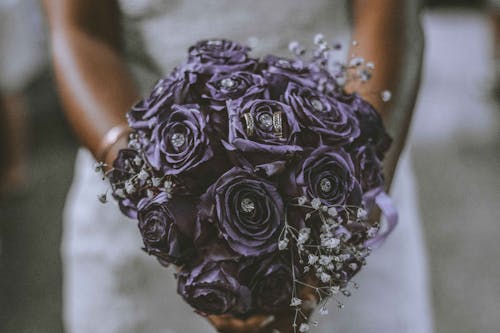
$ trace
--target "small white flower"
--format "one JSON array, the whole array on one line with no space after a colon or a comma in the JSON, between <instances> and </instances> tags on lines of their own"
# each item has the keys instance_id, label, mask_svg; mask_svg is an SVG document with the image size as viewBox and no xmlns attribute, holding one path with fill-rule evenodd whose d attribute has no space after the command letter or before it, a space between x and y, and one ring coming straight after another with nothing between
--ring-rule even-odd
<instances>
[{"instance_id":1,"label":"small white flower","mask_svg":"<svg viewBox=\"0 0 500 333\"><path fill-rule=\"evenodd\" d=\"M107 165L103 162L99 162L95 164L95 172L104 172L104 167Z\"/></svg>"},{"instance_id":2,"label":"small white flower","mask_svg":"<svg viewBox=\"0 0 500 333\"><path fill-rule=\"evenodd\" d=\"M310 270L310 266L305 266L303 270L304 273L308 273Z\"/></svg>"},{"instance_id":3,"label":"small white flower","mask_svg":"<svg viewBox=\"0 0 500 333\"><path fill-rule=\"evenodd\" d=\"M297 240L297 244L299 244L300 245L305 243L309 238L311 229L306 227L305 227L301 229L300 228L299 234Z\"/></svg>"},{"instance_id":4,"label":"small white flower","mask_svg":"<svg viewBox=\"0 0 500 333\"><path fill-rule=\"evenodd\" d=\"M164 188L168 190L170 190L171 189L173 185L172 181L168 180L167 179L164 183Z\"/></svg>"},{"instance_id":5,"label":"small white flower","mask_svg":"<svg viewBox=\"0 0 500 333\"><path fill-rule=\"evenodd\" d=\"M355 67L362 65L364 62L365 61L364 58L360 57L355 57L351 59L349 65Z\"/></svg>"},{"instance_id":6,"label":"small white flower","mask_svg":"<svg viewBox=\"0 0 500 333\"><path fill-rule=\"evenodd\" d=\"M331 263L333 259L333 257L331 256L321 255L320 260L319 258L319 262L320 264L325 266Z\"/></svg>"},{"instance_id":7,"label":"small white flower","mask_svg":"<svg viewBox=\"0 0 500 333\"><path fill-rule=\"evenodd\" d=\"M138 166L140 166L142 162L142 159L137 155L136 155L133 160L134 164Z\"/></svg>"},{"instance_id":8,"label":"small white flower","mask_svg":"<svg viewBox=\"0 0 500 333\"><path fill-rule=\"evenodd\" d=\"M104 204L108 202L107 200L107 196L105 192L104 194L98 195L98 198L100 202Z\"/></svg>"},{"instance_id":9,"label":"small white flower","mask_svg":"<svg viewBox=\"0 0 500 333\"><path fill-rule=\"evenodd\" d=\"M288 242L289 242L287 238L285 238L283 239L278 242L278 247L280 251L285 250L287 248L288 244Z\"/></svg>"},{"instance_id":10,"label":"small white flower","mask_svg":"<svg viewBox=\"0 0 500 333\"><path fill-rule=\"evenodd\" d=\"M381 99L385 102L386 102L390 101L392 97L392 93L388 90L383 90L385 91L382 91L381 95Z\"/></svg>"},{"instance_id":11,"label":"small white flower","mask_svg":"<svg viewBox=\"0 0 500 333\"><path fill-rule=\"evenodd\" d=\"M370 227L372 228L369 228L367 232L367 236L370 238L372 238L376 236L378 232L378 228L374 227Z\"/></svg>"},{"instance_id":12,"label":"small white flower","mask_svg":"<svg viewBox=\"0 0 500 333\"><path fill-rule=\"evenodd\" d=\"M148 179L149 175L146 170L142 169L141 170L138 175L138 178L142 180L144 180Z\"/></svg>"},{"instance_id":13,"label":"small white flower","mask_svg":"<svg viewBox=\"0 0 500 333\"><path fill-rule=\"evenodd\" d=\"M311 215L310 213L306 213L305 217L305 221L306 220L310 219Z\"/></svg>"},{"instance_id":14,"label":"small white flower","mask_svg":"<svg viewBox=\"0 0 500 333\"><path fill-rule=\"evenodd\" d=\"M152 180L152 185L155 187L159 187L161 183L161 179L156 177L153 177Z\"/></svg>"},{"instance_id":15,"label":"small white flower","mask_svg":"<svg viewBox=\"0 0 500 333\"><path fill-rule=\"evenodd\" d=\"M326 283L330 281L331 277L330 275L324 272L322 274L321 272L320 278L323 283Z\"/></svg>"},{"instance_id":16,"label":"small white flower","mask_svg":"<svg viewBox=\"0 0 500 333\"><path fill-rule=\"evenodd\" d=\"M291 301L290 306L294 307L297 306L301 305L302 304L302 300L295 297L293 297Z\"/></svg>"},{"instance_id":17,"label":"small white flower","mask_svg":"<svg viewBox=\"0 0 500 333\"><path fill-rule=\"evenodd\" d=\"M358 219L359 218L365 218L367 215L367 211L362 208L359 208L357 212Z\"/></svg>"},{"instance_id":18,"label":"small white flower","mask_svg":"<svg viewBox=\"0 0 500 333\"><path fill-rule=\"evenodd\" d=\"M303 205L307 202L307 198L303 196L302 196L298 198L298 203L299 205Z\"/></svg>"},{"instance_id":19,"label":"small white flower","mask_svg":"<svg viewBox=\"0 0 500 333\"><path fill-rule=\"evenodd\" d=\"M335 248L340 244L340 240L335 238L326 238L321 241L321 245L330 249L334 249Z\"/></svg>"},{"instance_id":20,"label":"small white flower","mask_svg":"<svg viewBox=\"0 0 500 333\"><path fill-rule=\"evenodd\" d=\"M126 193L131 194L135 192L135 188L134 184L130 181L126 181L124 185Z\"/></svg>"},{"instance_id":21,"label":"small white flower","mask_svg":"<svg viewBox=\"0 0 500 333\"><path fill-rule=\"evenodd\" d=\"M324 36L323 34L316 34L314 38L314 42L316 45L323 44L325 43Z\"/></svg>"},{"instance_id":22,"label":"small white flower","mask_svg":"<svg viewBox=\"0 0 500 333\"><path fill-rule=\"evenodd\" d=\"M308 324L304 323L302 323L299 328L299 332L308 332L310 330L310 326Z\"/></svg>"},{"instance_id":23,"label":"small white flower","mask_svg":"<svg viewBox=\"0 0 500 333\"><path fill-rule=\"evenodd\" d=\"M328 315L328 308L327 310L326 306L322 306L319 311L320 315Z\"/></svg>"},{"instance_id":24,"label":"small white flower","mask_svg":"<svg viewBox=\"0 0 500 333\"><path fill-rule=\"evenodd\" d=\"M315 264L318 260L318 256L311 254L309 254L308 259L308 264L311 265Z\"/></svg>"},{"instance_id":25,"label":"small white flower","mask_svg":"<svg viewBox=\"0 0 500 333\"><path fill-rule=\"evenodd\" d=\"M125 194L124 190L120 188L121 189L116 189L114 193L116 193L114 194L120 198L125 198Z\"/></svg>"},{"instance_id":26,"label":"small white flower","mask_svg":"<svg viewBox=\"0 0 500 333\"><path fill-rule=\"evenodd\" d=\"M350 269L355 270L359 267L358 266L356 263L350 263L349 266Z\"/></svg>"},{"instance_id":27,"label":"small white flower","mask_svg":"<svg viewBox=\"0 0 500 333\"><path fill-rule=\"evenodd\" d=\"M376 69L375 68L375 64L372 62L367 62L366 64L366 68L370 70Z\"/></svg>"},{"instance_id":28,"label":"small white flower","mask_svg":"<svg viewBox=\"0 0 500 333\"><path fill-rule=\"evenodd\" d=\"M321 205L321 200L318 198L314 198L311 202L311 206L315 209L319 209Z\"/></svg>"},{"instance_id":29,"label":"small white flower","mask_svg":"<svg viewBox=\"0 0 500 333\"><path fill-rule=\"evenodd\" d=\"M330 288L330 293L333 295L335 295L339 293L340 289L340 287L338 286L333 286L331 287Z\"/></svg>"},{"instance_id":30,"label":"small white flower","mask_svg":"<svg viewBox=\"0 0 500 333\"><path fill-rule=\"evenodd\" d=\"M351 255L349 254L344 253L344 254L339 255L339 257L341 261L345 261L351 258Z\"/></svg>"},{"instance_id":31,"label":"small white flower","mask_svg":"<svg viewBox=\"0 0 500 333\"><path fill-rule=\"evenodd\" d=\"M327 212L329 213L327 214L333 217L337 216L337 211L335 207L330 207Z\"/></svg>"},{"instance_id":32,"label":"small white flower","mask_svg":"<svg viewBox=\"0 0 500 333\"><path fill-rule=\"evenodd\" d=\"M291 52L295 52L300 46L299 42L297 41L291 41L288 46L289 51Z\"/></svg>"}]
</instances>

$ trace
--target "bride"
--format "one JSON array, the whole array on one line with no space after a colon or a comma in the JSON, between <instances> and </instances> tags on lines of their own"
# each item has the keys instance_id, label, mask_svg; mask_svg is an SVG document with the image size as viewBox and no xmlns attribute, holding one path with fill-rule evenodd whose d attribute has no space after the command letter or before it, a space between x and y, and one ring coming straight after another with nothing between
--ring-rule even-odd
<instances>
[{"instance_id":1,"label":"bride","mask_svg":"<svg viewBox=\"0 0 500 333\"><path fill-rule=\"evenodd\" d=\"M400 224L388 241L369 258L369 265L355 278L361 287L346 302L346 308L339 312L332 307L329 316L323 317L314 332L404 332L427 333L432 331L425 261L413 177L407 154L402 153L418 86L423 41L420 29L418 0L317 0L313 1L293 0L185 0L43 0L51 31L52 49L58 85L69 120L84 146L78 153L73 184L67 199L62 250L64 265L64 321L68 333L158 333L215 332L209 322L196 314L178 297L172 271L166 270L140 250L141 240L134 221L125 219L113 204L101 205L97 197L107 186L93 170L95 158L111 163L119 149L126 145L122 130L126 111L158 78L167 73L184 58L187 47L201 38L222 37L252 44L255 56L270 53L285 55L288 42L292 40L309 41L317 32L346 41L352 36L359 44L350 50L376 64L375 76L368 84L352 87L379 110L394 139L392 151L386 163L386 174L389 182L395 177L392 193L400 213ZM257 332L259 324L255 318L244 321L227 318L212 318L212 322L220 332ZM393 92L391 103L383 103L378 92L386 89Z\"/></svg>"}]
</instances>

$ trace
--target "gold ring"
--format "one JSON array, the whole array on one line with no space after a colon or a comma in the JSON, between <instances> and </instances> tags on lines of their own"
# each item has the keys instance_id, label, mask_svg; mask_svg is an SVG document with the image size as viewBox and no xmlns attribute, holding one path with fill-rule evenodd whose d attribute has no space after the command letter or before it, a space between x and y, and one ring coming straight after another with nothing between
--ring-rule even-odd
<instances>
[{"instance_id":1,"label":"gold ring","mask_svg":"<svg viewBox=\"0 0 500 333\"><path fill-rule=\"evenodd\" d=\"M273 125L276 135L280 138L284 137L283 136L282 114L282 113L283 112L279 111L274 113L273 114Z\"/></svg>"},{"instance_id":2,"label":"gold ring","mask_svg":"<svg viewBox=\"0 0 500 333\"><path fill-rule=\"evenodd\" d=\"M246 126L246 132L249 137L253 135L254 133L255 127L254 120L251 114L249 113L244 113L243 116Z\"/></svg>"}]
</instances>

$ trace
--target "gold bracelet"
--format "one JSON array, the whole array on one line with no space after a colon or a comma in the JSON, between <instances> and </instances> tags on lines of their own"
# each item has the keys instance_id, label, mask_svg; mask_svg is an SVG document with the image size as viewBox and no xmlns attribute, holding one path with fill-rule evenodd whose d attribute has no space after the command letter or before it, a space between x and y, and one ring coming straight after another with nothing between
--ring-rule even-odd
<instances>
[{"instance_id":1,"label":"gold bracelet","mask_svg":"<svg viewBox=\"0 0 500 333\"><path fill-rule=\"evenodd\" d=\"M120 124L122 125L117 125L109 129L106 133L102 139L100 143L98 152L97 157L100 161L104 162L108 154L111 149L121 138L130 133L130 127L126 124Z\"/></svg>"}]
</instances>

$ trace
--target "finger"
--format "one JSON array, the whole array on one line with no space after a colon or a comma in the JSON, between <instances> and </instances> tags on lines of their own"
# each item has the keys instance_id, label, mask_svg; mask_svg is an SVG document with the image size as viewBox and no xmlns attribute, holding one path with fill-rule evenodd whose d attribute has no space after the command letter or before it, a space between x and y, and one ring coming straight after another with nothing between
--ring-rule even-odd
<instances>
[{"instance_id":1,"label":"finger","mask_svg":"<svg viewBox=\"0 0 500 333\"><path fill-rule=\"evenodd\" d=\"M208 316L208 319L217 330L218 332L225 333L246 333L245 328L244 322L242 320L227 316Z\"/></svg>"}]
</instances>

